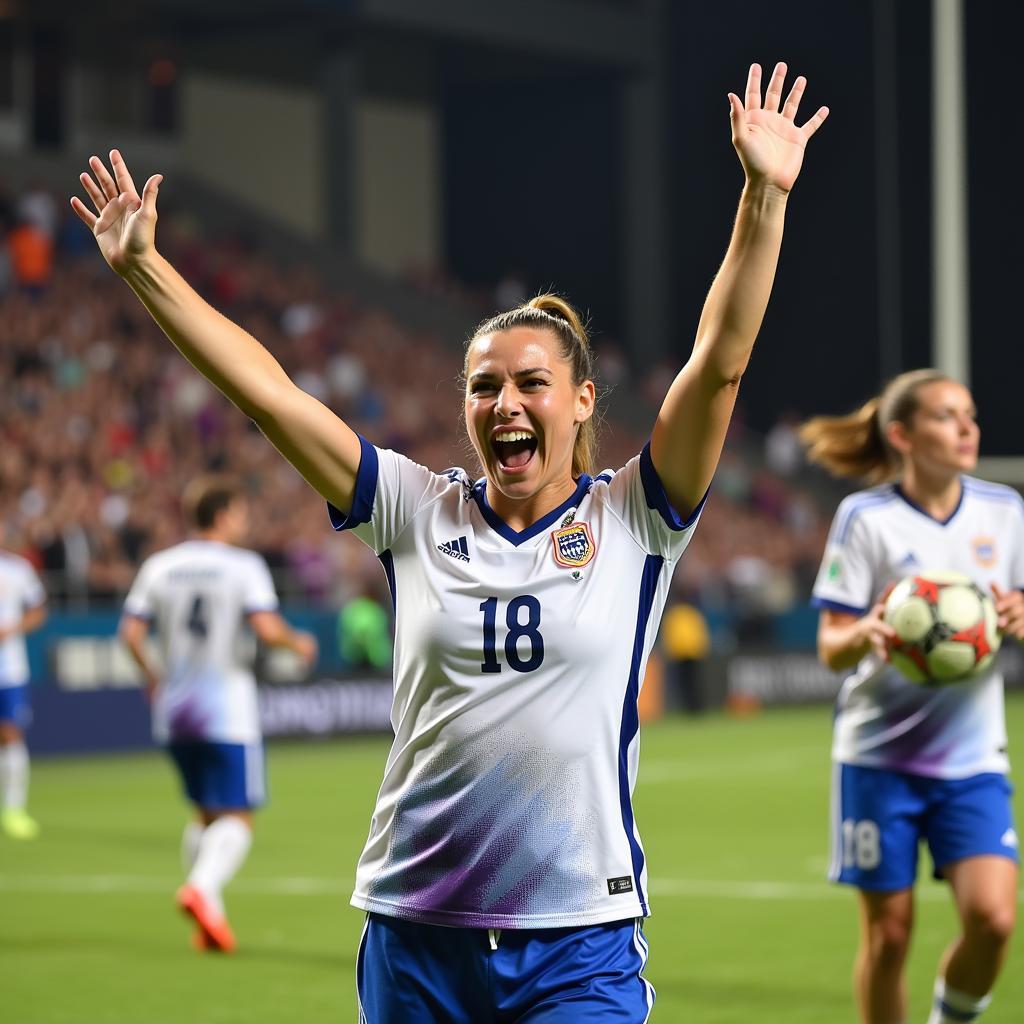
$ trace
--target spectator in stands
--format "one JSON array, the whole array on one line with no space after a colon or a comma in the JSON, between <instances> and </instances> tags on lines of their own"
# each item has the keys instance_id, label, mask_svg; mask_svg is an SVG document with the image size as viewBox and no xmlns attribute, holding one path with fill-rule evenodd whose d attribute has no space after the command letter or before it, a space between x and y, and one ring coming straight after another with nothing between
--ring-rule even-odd
<instances>
[{"instance_id":1,"label":"spectator in stands","mask_svg":"<svg viewBox=\"0 0 1024 1024\"><path fill-rule=\"evenodd\" d=\"M710 635L706 619L696 606L678 598L668 606L663 619L661 633L661 643L673 705L677 702L687 713L698 713L705 710L707 705L700 675L700 664L710 652Z\"/></svg>"},{"instance_id":2,"label":"spectator in stands","mask_svg":"<svg viewBox=\"0 0 1024 1024\"><path fill-rule=\"evenodd\" d=\"M261 492L261 516L253 540L281 571L280 586L309 600L340 606L344 578L359 582L379 571L375 559L337 571L340 545L330 544L315 509L301 516L302 529L282 524L299 522L305 492L280 488L278 463L267 441L227 407L188 365L167 356L158 333L114 283L96 272L93 238L75 216L58 227L59 242L45 304L32 302L21 290L0 298L0 525L42 553L51 603L90 600L89 564L94 546L93 524L129 509L111 542L128 564L184 536L175 501L188 478L222 462L230 450L233 467ZM321 281L279 267L245 240L203 235L197 222L165 216L161 222L171 252L204 293L222 292L231 298L226 309L283 355L291 369L318 390L326 386L325 401L363 429L402 446L423 464L450 465L475 457L458 446L455 407L433 400L450 386L435 376L447 357L439 339L410 330L381 309L359 305L347 294L327 296ZM741 520L751 501L763 501L752 450L741 450L730 439L704 528L696 537L681 571L700 575L700 604L729 612L720 577L736 551L727 536L744 532L744 547L761 556L782 537L787 550L771 557L792 561L804 594L816 568L818 544L827 525L815 503L794 484L772 499L775 517L786 500L783 524L764 531L765 516ZM616 422L601 445L608 464L622 464L643 440ZM626 364L614 340L599 341L603 382L614 385ZM89 245L89 260L65 240L72 236ZM107 409L118 409L116 429L106 429ZM330 593L321 580L326 566L334 566ZM307 326L292 338L286 332L305 316ZM11 218L18 197L9 195L6 208ZM316 305L316 327L309 320L309 303Z\"/></svg>"},{"instance_id":3,"label":"spectator in stands","mask_svg":"<svg viewBox=\"0 0 1024 1024\"><path fill-rule=\"evenodd\" d=\"M53 270L54 244L52 238L33 222L21 219L7 236L7 247L14 284L33 297L38 297L47 289Z\"/></svg>"},{"instance_id":4,"label":"spectator in stands","mask_svg":"<svg viewBox=\"0 0 1024 1024\"><path fill-rule=\"evenodd\" d=\"M339 651L347 667L355 669L364 668L386 671L392 667L392 640L389 616L380 598L378 583L366 580L361 593L346 602L339 613L337 627Z\"/></svg>"}]
</instances>

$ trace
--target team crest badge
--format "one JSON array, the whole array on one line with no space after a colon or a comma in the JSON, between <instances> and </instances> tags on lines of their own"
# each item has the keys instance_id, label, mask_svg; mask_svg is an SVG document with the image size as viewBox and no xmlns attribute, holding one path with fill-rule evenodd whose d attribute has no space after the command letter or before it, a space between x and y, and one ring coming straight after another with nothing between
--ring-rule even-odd
<instances>
[{"instance_id":1,"label":"team crest badge","mask_svg":"<svg viewBox=\"0 0 1024 1024\"><path fill-rule=\"evenodd\" d=\"M555 559L558 565L569 568L578 569L588 564L596 552L596 548L589 525L583 522L575 522L551 532Z\"/></svg>"},{"instance_id":2,"label":"team crest badge","mask_svg":"<svg viewBox=\"0 0 1024 1024\"><path fill-rule=\"evenodd\" d=\"M995 564L996 560L996 546L993 538L984 536L975 538L972 542L972 547L976 561L983 567L989 567Z\"/></svg>"}]
</instances>

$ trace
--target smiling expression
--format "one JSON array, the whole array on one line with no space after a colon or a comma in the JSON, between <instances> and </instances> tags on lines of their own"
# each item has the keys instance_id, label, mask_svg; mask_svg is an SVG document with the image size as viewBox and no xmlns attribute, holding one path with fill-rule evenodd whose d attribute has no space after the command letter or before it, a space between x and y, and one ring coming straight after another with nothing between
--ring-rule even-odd
<instances>
[{"instance_id":1,"label":"smiling expression","mask_svg":"<svg viewBox=\"0 0 1024 1024\"><path fill-rule=\"evenodd\" d=\"M574 386L570 362L561 356L558 338L550 329L519 327L480 336L473 343L467 359L465 414L469 434L490 484L509 500L526 499L548 490L570 494L575 486L572 476L573 449L578 429L593 413L595 392L592 380Z\"/></svg>"}]
</instances>

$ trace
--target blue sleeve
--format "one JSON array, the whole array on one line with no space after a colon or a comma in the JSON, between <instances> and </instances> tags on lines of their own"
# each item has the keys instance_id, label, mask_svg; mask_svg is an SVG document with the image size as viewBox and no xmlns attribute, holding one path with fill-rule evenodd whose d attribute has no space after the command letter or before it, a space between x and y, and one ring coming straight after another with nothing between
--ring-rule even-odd
<instances>
[{"instance_id":1,"label":"blue sleeve","mask_svg":"<svg viewBox=\"0 0 1024 1024\"><path fill-rule=\"evenodd\" d=\"M361 449L360 462L356 477L351 511L347 515L328 502L328 511L333 528L338 531L350 529L370 522L372 515L377 487L378 471L378 457L376 448L361 435L358 435Z\"/></svg>"},{"instance_id":2,"label":"blue sleeve","mask_svg":"<svg viewBox=\"0 0 1024 1024\"><path fill-rule=\"evenodd\" d=\"M644 445L640 455L640 475L648 508L657 511L670 529L678 532L690 528L698 519L707 499L710 488L705 493L688 517L684 520L677 510L673 507L655 467L650 452L650 441Z\"/></svg>"}]
</instances>

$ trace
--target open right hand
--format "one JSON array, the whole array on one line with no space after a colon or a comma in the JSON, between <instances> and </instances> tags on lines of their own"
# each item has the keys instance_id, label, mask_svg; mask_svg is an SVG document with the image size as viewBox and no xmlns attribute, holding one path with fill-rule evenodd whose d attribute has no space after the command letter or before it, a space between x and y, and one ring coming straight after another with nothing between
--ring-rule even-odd
<instances>
[{"instance_id":1,"label":"open right hand","mask_svg":"<svg viewBox=\"0 0 1024 1024\"><path fill-rule=\"evenodd\" d=\"M119 152L115 148L110 154L111 174L100 158L94 156L88 161L93 175L85 172L80 175L80 180L95 209L95 214L76 196L71 198L71 206L79 217L93 233L103 257L113 270L123 276L155 250L156 200L162 174L153 175L146 181L141 197Z\"/></svg>"}]
</instances>

